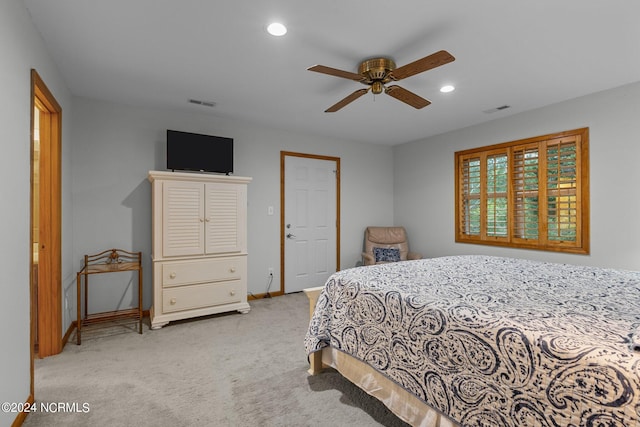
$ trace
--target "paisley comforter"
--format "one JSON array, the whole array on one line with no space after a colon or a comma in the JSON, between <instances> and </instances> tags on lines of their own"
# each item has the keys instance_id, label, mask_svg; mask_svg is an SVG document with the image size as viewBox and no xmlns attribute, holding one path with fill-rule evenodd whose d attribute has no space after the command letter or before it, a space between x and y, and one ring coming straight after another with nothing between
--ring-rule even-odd
<instances>
[{"instance_id":1,"label":"paisley comforter","mask_svg":"<svg viewBox=\"0 0 640 427\"><path fill-rule=\"evenodd\" d=\"M625 271L483 256L458 256L378 265L339 271L329 278L320 296L305 339L308 355L329 345L366 363L422 400L463 426L640 426L640 351L632 350L634 333L640 324L640 272Z\"/></svg>"}]
</instances>

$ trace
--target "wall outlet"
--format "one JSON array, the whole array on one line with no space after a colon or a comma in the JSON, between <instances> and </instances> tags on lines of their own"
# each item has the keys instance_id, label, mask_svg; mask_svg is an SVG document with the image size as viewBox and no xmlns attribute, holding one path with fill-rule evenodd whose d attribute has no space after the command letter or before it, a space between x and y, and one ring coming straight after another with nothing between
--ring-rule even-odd
<instances>
[{"instance_id":1,"label":"wall outlet","mask_svg":"<svg viewBox=\"0 0 640 427\"><path fill-rule=\"evenodd\" d=\"M269 276L273 276L274 274L274 269L271 267L269 267L268 270L268 274Z\"/></svg>"}]
</instances>

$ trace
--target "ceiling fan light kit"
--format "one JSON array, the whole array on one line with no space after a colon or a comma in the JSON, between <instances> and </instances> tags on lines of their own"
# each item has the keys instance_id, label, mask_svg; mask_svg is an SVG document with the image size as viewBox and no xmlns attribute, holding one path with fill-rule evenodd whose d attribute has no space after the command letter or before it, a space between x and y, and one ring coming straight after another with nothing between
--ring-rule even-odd
<instances>
[{"instance_id":1,"label":"ceiling fan light kit","mask_svg":"<svg viewBox=\"0 0 640 427\"><path fill-rule=\"evenodd\" d=\"M324 111L326 112L336 112L371 90L374 95L385 93L417 109L427 106L431 102L397 85L385 86L388 82L397 81L415 75L454 61L454 57L446 51L442 50L433 54L398 68L393 60L384 57L368 59L362 62L358 68L358 74L321 65L312 66L307 70L353 80L369 86L369 88L357 90Z\"/></svg>"}]
</instances>

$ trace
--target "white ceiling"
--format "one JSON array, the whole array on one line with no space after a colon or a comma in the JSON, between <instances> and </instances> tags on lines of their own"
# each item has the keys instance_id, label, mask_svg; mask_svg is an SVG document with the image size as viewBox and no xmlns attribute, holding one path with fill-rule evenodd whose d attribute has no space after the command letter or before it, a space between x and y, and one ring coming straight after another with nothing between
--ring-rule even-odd
<instances>
[{"instance_id":1,"label":"white ceiling","mask_svg":"<svg viewBox=\"0 0 640 427\"><path fill-rule=\"evenodd\" d=\"M311 134L390 145L415 140L640 80L640 2L635 0L436 0L399 0L394 2L377 0L227 0L23 0L73 95L133 105L188 110ZM376 96L369 93L336 113L323 113L325 109L363 85L356 82L305 70L315 63L354 72L361 61L374 56L388 56L400 66L443 49L455 56L457 61L403 80L398 84L431 101L431 105L418 111L384 94ZM275 20L287 25L289 32L278 39L265 33L266 25ZM213 108L191 105L189 99L216 102ZM444 84L454 84L457 90L445 95L437 90ZM489 114L484 111L508 104L508 109Z\"/></svg>"}]
</instances>

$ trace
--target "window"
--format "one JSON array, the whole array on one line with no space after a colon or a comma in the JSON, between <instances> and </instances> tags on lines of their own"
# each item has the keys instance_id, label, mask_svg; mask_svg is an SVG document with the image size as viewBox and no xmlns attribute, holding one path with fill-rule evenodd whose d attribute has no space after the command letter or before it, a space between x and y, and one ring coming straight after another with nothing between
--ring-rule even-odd
<instances>
[{"instance_id":1,"label":"window","mask_svg":"<svg viewBox=\"0 0 640 427\"><path fill-rule=\"evenodd\" d=\"M588 127L576 130L457 152L455 154L456 176L456 242L484 244L589 254L589 186L588 163Z\"/></svg>"}]
</instances>

